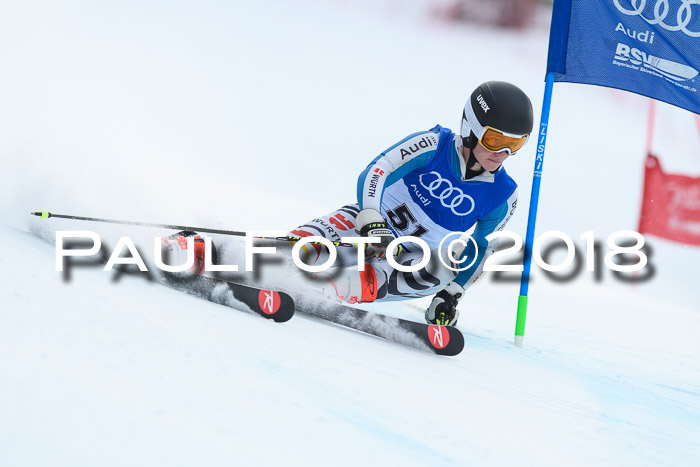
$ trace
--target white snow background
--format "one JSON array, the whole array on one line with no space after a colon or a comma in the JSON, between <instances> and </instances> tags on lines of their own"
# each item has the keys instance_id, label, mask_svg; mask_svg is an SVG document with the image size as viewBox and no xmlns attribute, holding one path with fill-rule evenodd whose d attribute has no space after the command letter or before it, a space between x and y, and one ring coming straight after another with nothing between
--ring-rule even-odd
<instances>
[{"instance_id":1,"label":"white snow background","mask_svg":"<svg viewBox=\"0 0 700 467\"><path fill-rule=\"evenodd\" d=\"M433 15L435 1L250 1L3 2L0 17L0 239L0 466L179 465L696 465L700 462L700 336L699 248L647 237L656 274L650 281L631 286L605 270L599 283L586 271L564 284L551 281L534 267L524 349L512 345L519 282L501 283L485 275L460 303L466 348L457 358L440 358L300 316L280 325L130 277L116 281L98 268L77 268L67 283L55 269L54 230L93 230L114 235L160 235L161 231L34 218L28 212L42 209L67 214L245 230L288 229L354 200L357 175L382 150L407 135L439 123L457 130L462 107L473 87L487 80L510 80L530 94L539 121L548 38L548 17L525 33L446 22ZM602 243L614 230L636 230L641 198L648 98L598 87L557 84L554 91L537 231L560 230L571 236L583 252L582 233L591 229ZM668 171L700 176L699 140L692 114L661 104L654 148ZM536 145L532 140L506 167L520 186L519 208L507 228L524 236ZM404 304L376 305L367 308L420 321L420 312Z\"/></svg>"}]
</instances>

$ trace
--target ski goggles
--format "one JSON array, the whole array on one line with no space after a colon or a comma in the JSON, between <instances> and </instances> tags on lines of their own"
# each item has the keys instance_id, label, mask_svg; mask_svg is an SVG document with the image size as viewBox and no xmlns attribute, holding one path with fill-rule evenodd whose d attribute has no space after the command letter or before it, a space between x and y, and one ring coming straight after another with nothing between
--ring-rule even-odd
<instances>
[{"instance_id":1,"label":"ski goggles","mask_svg":"<svg viewBox=\"0 0 700 467\"><path fill-rule=\"evenodd\" d=\"M483 147L492 152L500 152L505 150L507 153L512 155L524 146L529 138L529 134L520 135L507 133L488 126L485 127L480 124L469 103L465 107L463 114L462 127L462 136L468 135L470 131L475 134L479 142Z\"/></svg>"}]
</instances>

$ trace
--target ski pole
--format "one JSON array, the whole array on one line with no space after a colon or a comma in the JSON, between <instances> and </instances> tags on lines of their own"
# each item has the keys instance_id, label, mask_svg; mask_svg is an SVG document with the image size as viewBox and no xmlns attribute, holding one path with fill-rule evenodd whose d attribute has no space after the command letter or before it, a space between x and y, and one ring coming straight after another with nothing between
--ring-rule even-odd
<instances>
[{"instance_id":1,"label":"ski pole","mask_svg":"<svg viewBox=\"0 0 700 467\"><path fill-rule=\"evenodd\" d=\"M57 218L77 220L93 222L98 222L147 227L163 228L177 230L189 230L198 232L219 234L244 237L247 235L245 231L237 231L178 225L139 222L79 216L58 214L51 213L47 211L41 210L42 211L29 213L42 219L53 218ZM265 240L284 241L294 243L300 241L303 237L293 236L286 236L282 237L256 237ZM347 247L356 247L357 245L350 243L336 242L332 242L334 246ZM320 244L320 242L308 242L312 244Z\"/></svg>"}]
</instances>

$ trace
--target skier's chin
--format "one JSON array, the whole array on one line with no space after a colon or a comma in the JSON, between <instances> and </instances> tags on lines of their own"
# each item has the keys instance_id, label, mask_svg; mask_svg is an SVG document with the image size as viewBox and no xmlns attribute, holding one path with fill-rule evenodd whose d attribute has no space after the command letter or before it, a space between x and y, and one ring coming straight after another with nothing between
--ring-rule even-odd
<instances>
[{"instance_id":1,"label":"skier's chin","mask_svg":"<svg viewBox=\"0 0 700 467\"><path fill-rule=\"evenodd\" d=\"M493 171L497 169L504 162L495 160L489 158L483 165L486 170L489 171Z\"/></svg>"}]
</instances>

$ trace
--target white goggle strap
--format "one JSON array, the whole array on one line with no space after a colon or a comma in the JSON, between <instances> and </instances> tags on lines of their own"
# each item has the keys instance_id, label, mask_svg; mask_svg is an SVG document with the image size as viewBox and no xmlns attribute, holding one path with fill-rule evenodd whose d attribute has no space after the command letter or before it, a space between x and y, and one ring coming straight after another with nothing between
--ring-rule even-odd
<instances>
[{"instance_id":1,"label":"white goggle strap","mask_svg":"<svg viewBox=\"0 0 700 467\"><path fill-rule=\"evenodd\" d=\"M462 125L461 136L465 138L469 137L470 132L473 132L476 136L478 140L481 140L486 130L479 122L472 108L470 99L466 104L464 108L464 117L466 117L462 119Z\"/></svg>"}]
</instances>

